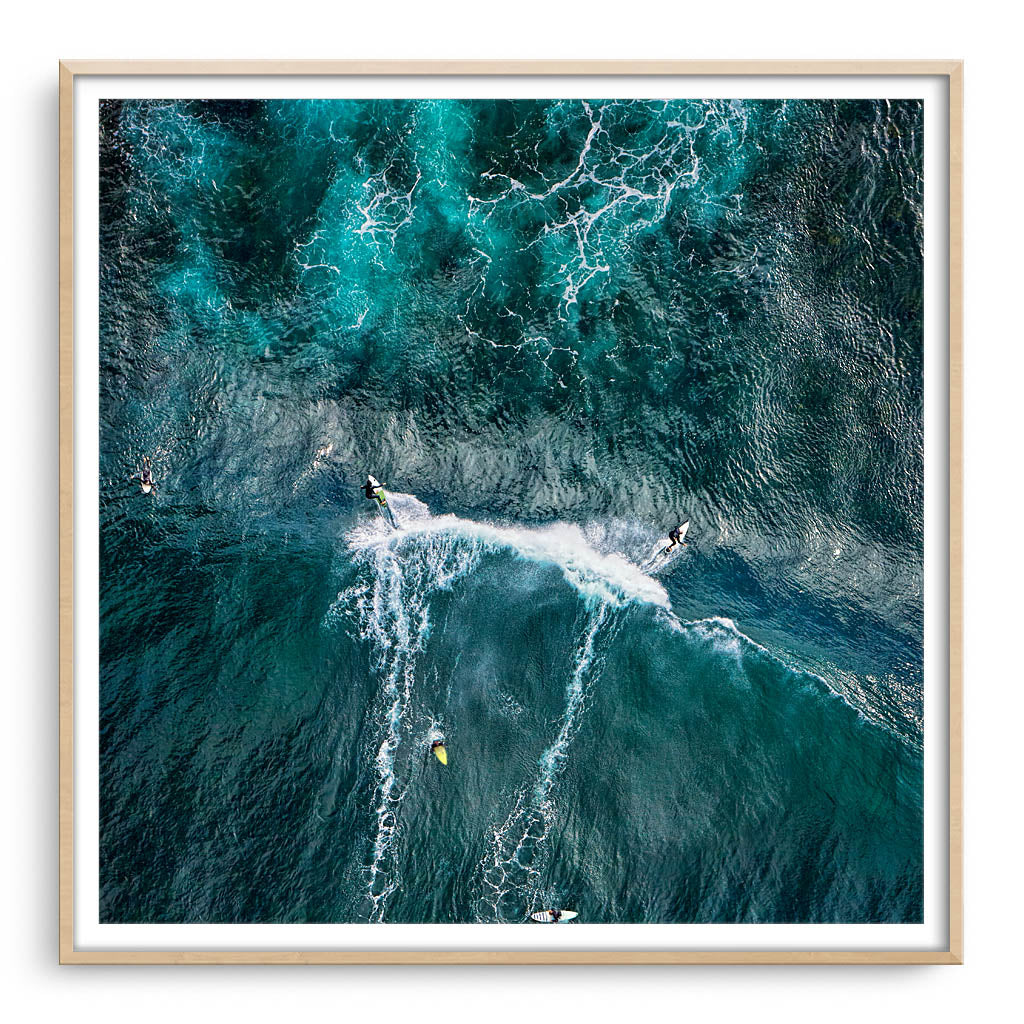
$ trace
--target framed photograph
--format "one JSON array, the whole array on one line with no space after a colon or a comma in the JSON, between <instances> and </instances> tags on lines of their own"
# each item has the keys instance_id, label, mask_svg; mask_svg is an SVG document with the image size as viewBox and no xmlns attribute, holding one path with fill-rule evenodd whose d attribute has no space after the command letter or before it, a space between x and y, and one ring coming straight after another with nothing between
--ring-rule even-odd
<instances>
[{"instance_id":1,"label":"framed photograph","mask_svg":"<svg viewBox=\"0 0 1024 1024\"><path fill-rule=\"evenodd\" d=\"M961 270L962 65L958 62L73 62L60 64L60 962L69 963L961 963Z\"/></svg>"}]
</instances>

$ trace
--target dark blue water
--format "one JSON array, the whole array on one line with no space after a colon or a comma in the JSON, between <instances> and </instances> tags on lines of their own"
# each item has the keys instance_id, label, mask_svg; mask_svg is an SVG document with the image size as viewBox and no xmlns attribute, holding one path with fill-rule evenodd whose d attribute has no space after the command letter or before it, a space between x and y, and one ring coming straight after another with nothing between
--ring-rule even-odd
<instances>
[{"instance_id":1,"label":"dark blue water","mask_svg":"<svg viewBox=\"0 0 1024 1024\"><path fill-rule=\"evenodd\" d=\"M518 921L542 906L574 907L585 922L909 922L922 920L922 105L906 101L293 101L105 101L101 106L101 779L101 919L114 922ZM369 472L385 482L400 529L396 533L359 490ZM687 549L653 568L648 559L673 524L691 521ZM129 480L146 455L154 462L155 496ZM447 768L429 754L436 737L447 741Z\"/></svg>"}]
</instances>

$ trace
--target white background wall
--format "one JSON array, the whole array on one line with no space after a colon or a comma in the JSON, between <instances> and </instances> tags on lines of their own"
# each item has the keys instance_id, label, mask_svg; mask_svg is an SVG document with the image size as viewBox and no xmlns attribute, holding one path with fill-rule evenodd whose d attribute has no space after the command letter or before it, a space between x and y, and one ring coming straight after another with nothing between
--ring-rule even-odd
<instances>
[{"instance_id":1,"label":"white background wall","mask_svg":"<svg viewBox=\"0 0 1024 1024\"><path fill-rule=\"evenodd\" d=\"M5 231L0 253L0 370L6 491L2 509L4 672L0 823L0 1003L11 1020L174 1021L346 1020L360 1017L513 1020L544 1012L584 1017L721 1021L933 1021L1013 1018L1018 1012L1022 918L1020 846L1021 647L1020 544L1015 539L1022 500L1019 412L1024 394L1020 313L1023 218L1021 21L1010 4L859 0L855 3L729 1L557 4L550 0L512 0L503 4L379 2L351 7L339 1L219 6L208 0L79 4L54 1L8 6L4 16L0 222ZM57 374L57 58L230 57L457 57L581 58L966 58L967 288L966 375L966 703L967 965L941 968L101 968L56 966L56 665L57 519L55 481Z\"/></svg>"}]
</instances>

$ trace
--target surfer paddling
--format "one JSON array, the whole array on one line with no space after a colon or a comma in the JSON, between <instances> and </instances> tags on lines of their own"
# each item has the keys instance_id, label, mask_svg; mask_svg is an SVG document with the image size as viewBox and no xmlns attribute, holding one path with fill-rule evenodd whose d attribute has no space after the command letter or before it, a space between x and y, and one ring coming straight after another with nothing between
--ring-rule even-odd
<instances>
[{"instance_id":1,"label":"surfer paddling","mask_svg":"<svg viewBox=\"0 0 1024 1024\"><path fill-rule=\"evenodd\" d=\"M570 921L574 919L578 916L577 912L569 910L563 910L556 908L538 911L529 915L531 920L540 923L552 923L556 924L562 921Z\"/></svg>"},{"instance_id":2,"label":"surfer paddling","mask_svg":"<svg viewBox=\"0 0 1024 1024\"><path fill-rule=\"evenodd\" d=\"M143 456L140 471L132 475L131 479L139 481L142 492L148 494L155 494L156 486L152 476L152 469L151 462L148 456Z\"/></svg>"}]
</instances>

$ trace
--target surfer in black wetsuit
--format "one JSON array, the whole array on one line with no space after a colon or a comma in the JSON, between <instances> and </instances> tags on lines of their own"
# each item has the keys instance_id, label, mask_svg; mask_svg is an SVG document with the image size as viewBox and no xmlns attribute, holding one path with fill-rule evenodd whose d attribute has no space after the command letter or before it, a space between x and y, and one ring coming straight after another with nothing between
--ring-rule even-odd
<instances>
[{"instance_id":1,"label":"surfer in black wetsuit","mask_svg":"<svg viewBox=\"0 0 1024 1024\"><path fill-rule=\"evenodd\" d=\"M371 476L369 476L363 488L364 494L368 500L376 500L382 507L386 507L387 504L382 485Z\"/></svg>"},{"instance_id":2,"label":"surfer in black wetsuit","mask_svg":"<svg viewBox=\"0 0 1024 1024\"><path fill-rule=\"evenodd\" d=\"M682 540L682 534L683 528L681 524L673 529L669 532L670 545L663 550L666 554L672 551L676 547L680 545L685 546L685 544Z\"/></svg>"},{"instance_id":3,"label":"surfer in black wetsuit","mask_svg":"<svg viewBox=\"0 0 1024 1024\"><path fill-rule=\"evenodd\" d=\"M563 913L558 909L553 908L548 911L552 918L552 923L558 923Z\"/></svg>"},{"instance_id":4,"label":"surfer in black wetsuit","mask_svg":"<svg viewBox=\"0 0 1024 1024\"><path fill-rule=\"evenodd\" d=\"M382 484L371 475L363 486L362 490L367 499L377 501L379 509L382 515L390 524L393 529L397 531L400 527L392 507L389 504Z\"/></svg>"},{"instance_id":5,"label":"surfer in black wetsuit","mask_svg":"<svg viewBox=\"0 0 1024 1024\"><path fill-rule=\"evenodd\" d=\"M152 476L152 469L150 460L148 456L144 456L142 462L140 471L132 476L132 480L138 480L144 493L155 493L156 486Z\"/></svg>"}]
</instances>

